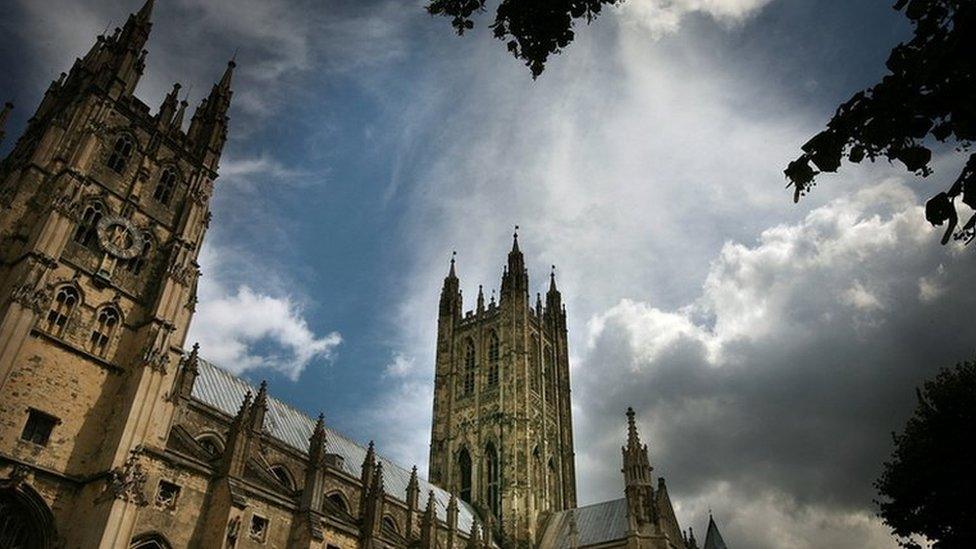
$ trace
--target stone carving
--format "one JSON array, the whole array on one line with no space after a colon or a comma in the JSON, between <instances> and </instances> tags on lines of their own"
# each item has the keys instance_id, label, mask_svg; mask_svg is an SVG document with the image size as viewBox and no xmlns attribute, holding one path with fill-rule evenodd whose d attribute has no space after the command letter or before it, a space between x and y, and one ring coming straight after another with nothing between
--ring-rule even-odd
<instances>
[{"instance_id":1,"label":"stone carving","mask_svg":"<svg viewBox=\"0 0 976 549\"><path fill-rule=\"evenodd\" d=\"M35 288L33 284L29 283L24 283L16 286L11 295L11 301L15 302L37 314L41 313L45 310L50 299L50 295L44 288Z\"/></svg>"},{"instance_id":2,"label":"stone carving","mask_svg":"<svg viewBox=\"0 0 976 549\"><path fill-rule=\"evenodd\" d=\"M108 492L118 499L144 507L147 503L144 489L147 478L137 453L133 451L130 456L122 466L112 470L109 475Z\"/></svg>"}]
</instances>

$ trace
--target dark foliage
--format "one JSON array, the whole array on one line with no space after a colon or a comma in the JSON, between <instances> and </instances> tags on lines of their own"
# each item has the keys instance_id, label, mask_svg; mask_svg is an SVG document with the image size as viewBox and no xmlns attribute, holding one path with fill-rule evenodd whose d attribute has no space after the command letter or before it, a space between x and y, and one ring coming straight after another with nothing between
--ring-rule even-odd
<instances>
[{"instance_id":1,"label":"dark foliage","mask_svg":"<svg viewBox=\"0 0 976 549\"><path fill-rule=\"evenodd\" d=\"M903 547L918 548L909 538L920 535L935 543L936 548L948 549L976 547L976 466L976 454L971 450L976 422L976 362L967 362L950 369L943 369L934 380L926 382L923 390L917 390L918 404L914 414L908 421L902 434L893 434L895 448L890 461L885 463L882 475L874 484L882 500L876 502L880 508L879 516L891 527Z\"/></svg>"},{"instance_id":2,"label":"dark foliage","mask_svg":"<svg viewBox=\"0 0 976 549\"><path fill-rule=\"evenodd\" d=\"M530 69L534 79L542 73L549 55L560 53L574 38L573 24L577 19L585 18L587 24L599 15L604 5L616 5L624 0L500 0L494 22L491 26L495 37L505 42L509 51L517 58L522 59ZM454 28L460 35L474 27L473 15L485 11L486 0L430 0L426 10L431 14L450 17Z\"/></svg>"},{"instance_id":3,"label":"dark foliage","mask_svg":"<svg viewBox=\"0 0 976 549\"><path fill-rule=\"evenodd\" d=\"M889 73L874 87L856 94L839 108L824 130L802 146L803 155L790 163L785 173L794 190L794 201L806 194L813 185L815 176L821 172L836 172L844 156L852 162L881 157L900 162L910 171L924 177L931 173L930 162L932 153L925 142L952 142L960 153L969 153L976 133L976 3L972 0L898 0L893 8L905 11L914 28L914 37L909 42L900 44L893 49L887 62ZM976 153L972 153L962 172L946 192L941 192L928 201L925 211L927 220L936 226L947 225L942 242L947 243L951 237L969 242L976 236L976 214L958 229L959 217L956 201L976 209Z\"/></svg>"}]
</instances>

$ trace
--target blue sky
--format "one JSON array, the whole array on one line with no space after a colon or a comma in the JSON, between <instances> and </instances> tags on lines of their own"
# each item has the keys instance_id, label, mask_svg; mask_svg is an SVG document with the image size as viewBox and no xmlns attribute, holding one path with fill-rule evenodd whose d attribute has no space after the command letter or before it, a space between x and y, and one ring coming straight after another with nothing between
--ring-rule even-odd
<instances>
[{"instance_id":1,"label":"blue sky","mask_svg":"<svg viewBox=\"0 0 976 549\"><path fill-rule=\"evenodd\" d=\"M630 0L589 26L537 81L482 29L460 39L416 1L159 0L146 73L137 94L155 108L174 81L182 82L194 106L238 50L231 132L213 204L214 217L202 261L201 301L192 331L205 355L255 381L267 377L275 394L362 441L375 438L384 454L426 468L437 295L452 250L457 250L462 287L470 303L479 285L497 288L513 225L519 224L532 284L540 290L554 262L569 311L581 500L586 504L621 495L618 460L626 405L636 406L657 472L666 476L683 524L702 527L711 507L732 547L894 547L873 514L870 484L889 449L888 434L910 413L913 386L942 366L971 356L976 334L945 331L970 308L971 251L940 247L918 210L922 199L953 177L956 158L939 156L936 174L921 183L888 164L846 167L794 206L781 172L803 142L821 128L840 101L882 77L889 48L911 32L904 18L882 0ZM118 25L139 2L6 0L0 28L0 95L17 103L7 136L16 136L46 87L109 25Z\"/></svg>"}]
</instances>

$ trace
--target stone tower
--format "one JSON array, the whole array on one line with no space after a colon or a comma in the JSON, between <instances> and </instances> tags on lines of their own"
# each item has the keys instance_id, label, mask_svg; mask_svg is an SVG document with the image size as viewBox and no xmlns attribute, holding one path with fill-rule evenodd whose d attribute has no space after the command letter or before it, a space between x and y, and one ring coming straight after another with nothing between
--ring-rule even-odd
<instances>
[{"instance_id":1,"label":"stone tower","mask_svg":"<svg viewBox=\"0 0 976 549\"><path fill-rule=\"evenodd\" d=\"M154 0L149 0L113 34L98 37L93 47L50 87L11 153L0 164L0 453L0 496L40 510L31 521L57 523L58 531L35 524L52 539L42 546L127 547L137 507L144 504L145 463L164 447L173 412L171 392L196 299L197 258L209 220L209 203L227 130L233 62L183 130L187 102L179 100L177 83L155 113L133 94L145 67Z\"/></svg>"},{"instance_id":2,"label":"stone tower","mask_svg":"<svg viewBox=\"0 0 976 549\"><path fill-rule=\"evenodd\" d=\"M529 289L529 279L516 232L501 282L500 300L487 303L480 288L475 310L463 313L462 298L453 258L440 297L436 359L435 388L429 470L431 481L453 492L479 509L486 527L507 546L535 545L545 514L576 506L576 488L565 309L552 272L544 303L540 294L532 305Z\"/></svg>"}]
</instances>

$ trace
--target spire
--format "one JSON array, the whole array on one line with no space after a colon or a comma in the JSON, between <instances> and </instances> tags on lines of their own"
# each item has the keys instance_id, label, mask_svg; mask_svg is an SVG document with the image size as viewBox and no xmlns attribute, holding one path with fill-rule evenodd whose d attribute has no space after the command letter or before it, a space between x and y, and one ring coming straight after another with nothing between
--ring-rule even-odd
<instances>
[{"instance_id":1,"label":"spire","mask_svg":"<svg viewBox=\"0 0 976 549\"><path fill-rule=\"evenodd\" d=\"M710 510L709 515L709 522L705 540L703 545L703 549L727 549L727 546L724 541L714 520Z\"/></svg>"},{"instance_id":2,"label":"spire","mask_svg":"<svg viewBox=\"0 0 976 549\"><path fill-rule=\"evenodd\" d=\"M219 90L226 93L231 91L230 88L233 76L233 72L236 67L236 61L232 59L232 60L228 62L227 67L218 85Z\"/></svg>"},{"instance_id":3,"label":"spire","mask_svg":"<svg viewBox=\"0 0 976 549\"><path fill-rule=\"evenodd\" d=\"M436 537L436 522L435 495L433 490L429 490L428 499L426 505L421 521L421 526L420 545L421 549L435 549L437 542Z\"/></svg>"},{"instance_id":4,"label":"spire","mask_svg":"<svg viewBox=\"0 0 976 549\"><path fill-rule=\"evenodd\" d=\"M520 253L518 241L518 232L520 226L516 225L514 230L513 237L513 247L510 253Z\"/></svg>"},{"instance_id":5,"label":"spire","mask_svg":"<svg viewBox=\"0 0 976 549\"><path fill-rule=\"evenodd\" d=\"M696 541L692 527L689 527L688 532L688 536L687 545L689 549L698 549L697 541Z\"/></svg>"},{"instance_id":6,"label":"spire","mask_svg":"<svg viewBox=\"0 0 976 549\"><path fill-rule=\"evenodd\" d=\"M636 425L634 410L629 406L626 413L628 420L628 450L635 449L639 449L641 446L640 440Z\"/></svg>"},{"instance_id":7,"label":"spire","mask_svg":"<svg viewBox=\"0 0 976 549\"><path fill-rule=\"evenodd\" d=\"M417 516L419 505L419 497L420 489L416 464L412 469L409 481L406 490L407 516L405 534L408 539L413 539L414 534L417 527Z\"/></svg>"},{"instance_id":8,"label":"spire","mask_svg":"<svg viewBox=\"0 0 976 549\"><path fill-rule=\"evenodd\" d=\"M456 262L456 252L452 252L449 273L445 278L440 297L439 313L441 317L454 316L460 318L462 305L462 302L459 285L459 281L456 275L455 260Z\"/></svg>"},{"instance_id":9,"label":"spire","mask_svg":"<svg viewBox=\"0 0 976 549\"><path fill-rule=\"evenodd\" d=\"M481 546L481 528L477 516L475 516L473 520L467 545L467 549L479 549Z\"/></svg>"},{"instance_id":10,"label":"spire","mask_svg":"<svg viewBox=\"0 0 976 549\"><path fill-rule=\"evenodd\" d=\"M550 281L550 286L548 292L551 293L555 293L558 291L556 286L555 275L556 266L554 265L551 266Z\"/></svg>"},{"instance_id":11,"label":"spire","mask_svg":"<svg viewBox=\"0 0 976 549\"><path fill-rule=\"evenodd\" d=\"M478 291L477 302L477 312L483 312L485 307L485 303L483 289L482 285L479 285Z\"/></svg>"},{"instance_id":12,"label":"spire","mask_svg":"<svg viewBox=\"0 0 976 549\"><path fill-rule=\"evenodd\" d=\"M259 432L263 430L264 420L267 410L267 381L262 379L257 396L255 397L251 412L251 427L254 431Z\"/></svg>"},{"instance_id":13,"label":"spire","mask_svg":"<svg viewBox=\"0 0 976 549\"><path fill-rule=\"evenodd\" d=\"M2 143L5 133L5 129L6 123L12 110L14 105L8 101L4 105L0 113L0 143Z\"/></svg>"},{"instance_id":14,"label":"spire","mask_svg":"<svg viewBox=\"0 0 976 549\"><path fill-rule=\"evenodd\" d=\"M318 417L311 436L310 439L310 456L313 450L317 450L321 448L325 441L324 414L320 413Z\"/></svg>"},{"instance_id":15,"label":"spire","mask_svg":"<svg viewBox=\"0 0 976 549\"><path fill-rule=\"evenodd\" d=\"M536 310L536 312L537 316L541 316L543 313L543 307L541 295L540 293L537 293Z\"/></svg>"},{"instance_id":16,"label":"spire","mask_svg":"<svg viewBox=\"0 0 976 549\"><path fill-rule=\"evenodd\" d=\"M150 21L153 9L154 9L155 0L146 0L143 6L135 16L137 20L143 23L147 23Z\"/></svg>"}]
</instances>

